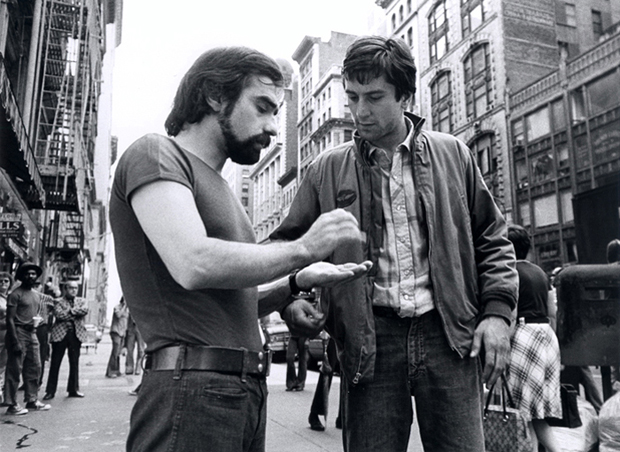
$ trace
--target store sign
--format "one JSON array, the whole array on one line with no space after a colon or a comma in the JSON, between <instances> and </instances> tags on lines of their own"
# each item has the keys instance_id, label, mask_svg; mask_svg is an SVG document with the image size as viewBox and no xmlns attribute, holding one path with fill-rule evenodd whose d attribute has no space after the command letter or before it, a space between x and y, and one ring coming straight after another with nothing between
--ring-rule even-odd
<instances>
[{"instance_id":1,"label":"store sign","mask_svg":"<svg viewBox=\"0 0 620 452\"><path fill-rule=\"evenodd\" d=\"M20 235L21 225L21 217L22 217L20 213L0 213L0 237L17 237Z\"/></svg>"}]
</instances>

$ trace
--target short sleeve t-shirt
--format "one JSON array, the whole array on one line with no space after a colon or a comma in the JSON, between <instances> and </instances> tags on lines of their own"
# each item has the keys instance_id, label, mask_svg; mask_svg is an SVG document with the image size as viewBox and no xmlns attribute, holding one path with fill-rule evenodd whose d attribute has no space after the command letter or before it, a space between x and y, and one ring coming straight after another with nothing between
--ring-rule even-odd
<instances>
[{"instance_id":1,"label":"short sleeve t-shirt","mask_svg":"<svg viewBox=\"0 0 620 452\"><path fill-rule=\"evenodd\" d=\"M19 287L18 287L8 295L7 306L12 307L16 307L16 313L14 321L16 325L30 326L34 325L33 317L40 313L41 307L40 297L36 291Z\"/></svg>"},{"instance_id":2,"label":"short sleeve t-shirt","mask_svg":"<svg viewBox=\"0 0 620 452\"><path fill-rule=\"evenodd\" d=\"M149 134L136 141L121 157L115 174L110 203L110 221L114 239L117 264L121 285L128 307L147 345L147 351L152 351L175 344L210 345L260 350L262 346L258 329L258 288L236 289L216 289L186 290L174 280L156 251L144 233L130 205L131 196L136 189L152 182L163 180L177 182L189 188L193 193L197 208L209 237L238 242L255 243L255 235L245 210L224 179L214 170L193 154L183 149L172 139L156 134Z\"/></svg>"},{"instance_id":3,"label":"short sleeve t-shirt","mask_svg":"<svg viewBox=\"0 0 620 452\"><path fill-rule=\"evenodd\" d=\"M551 289L549 280L545 272L538 266L530 262L521 260L517 262L517 269L519 276L520 283L519 284L518 317L533 318L548 317L548 309L547 304L548 294Z\"/></svg>"}]
</instances>

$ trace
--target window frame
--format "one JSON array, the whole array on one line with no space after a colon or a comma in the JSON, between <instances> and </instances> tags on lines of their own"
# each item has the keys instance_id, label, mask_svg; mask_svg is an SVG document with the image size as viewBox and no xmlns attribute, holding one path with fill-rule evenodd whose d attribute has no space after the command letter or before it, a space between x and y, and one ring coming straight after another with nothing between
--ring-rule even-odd
<instances>
[{"instance_id":1,"label":"window frame","mask_svg":"<svg viewBox=\"0 0 620 452\"><path fill-rule=\"evenodd\" d=\"M441 0L435 4L428 16L429 44L429 50L430 62L433 63L441 59L450 49L448 37L449 28L449 24L446 5L446 0ZM439 25L436 23L438 18L437 13L441 8L441 16L443 19ZM439 56L439 43L444 42L441 54Z\"/></svg>"},{"instance_id":2,"label":"window frame","mask_svg":"<svg viewBox=\"0 0 620 452\"><path fill-rule=\"evenodd\" d=\"M466 113L468 118L474 119L480 117L487 111L492 103L493 92L492 79L492 68L490 62L490 45L487 41L477 44L470 49L463 60L464 81L465 87ZM475 59L479 50L483 50L484 64L484 69L474 74L475 66ZM478 111L478 101L484 96L486 99L484 111ZM483 86L485 92L481 95L476 92Z\"/></svg>"}]
</instances>

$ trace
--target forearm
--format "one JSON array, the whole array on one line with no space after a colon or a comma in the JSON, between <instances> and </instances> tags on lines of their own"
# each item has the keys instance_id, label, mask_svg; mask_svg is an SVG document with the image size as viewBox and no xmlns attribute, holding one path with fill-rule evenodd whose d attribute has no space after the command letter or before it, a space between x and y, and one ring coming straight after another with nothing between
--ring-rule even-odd
<instances>
[{"instance_id":1,"label":"forearm","mask_svg":"<svg viewBox=\"0 0 620 452\"><path fill-rule=\"evenodd\" d=\"M169 266L169 270L176 281L187 289L194 290L206 288L227 289L233 289L258 286L260 284L280 278L293 270L307 265L318 258L312 256L299 242L286 242L261 245L242 243L233 243L217 239L203 238L204 246L197 247L192 256L185 255L183 260Z\"/></svg>"},{"instance_id":2,"label":"forearm","mask_svg":"<svg viewBox=\"0 0 620 452\"><path fill-rule=\"evenodd\" d=\"M280 312L293 301L290 288L288 277L284 277L270 283L261 285L259 287L259 318L270 314L276 311Z\"/></svg>"}]
</instances>

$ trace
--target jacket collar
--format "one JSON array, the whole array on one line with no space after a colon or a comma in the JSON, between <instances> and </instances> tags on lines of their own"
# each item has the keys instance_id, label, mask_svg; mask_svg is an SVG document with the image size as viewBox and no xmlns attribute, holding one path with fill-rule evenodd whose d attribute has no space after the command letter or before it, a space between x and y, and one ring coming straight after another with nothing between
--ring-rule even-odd
<instances>
[{"instance_id":1,"label":"jacket collar","mask_svg":"<svg viewBox=\"0 0 620 452\"><path fill-rule=\"evenodd\" d=\"M369 152L374 146L367 141L361 138L357 130L354 131L353 138L356 146L357 154L361 159L364 164L369 165ZM404 112L404 115L412 122L414 129L412 140L412 142L416 142L423 125L425 123L425 119L410 112ZM411 148L411 152L415 152L418 147L417 145Z\"/></svg>"}]
</instances>

